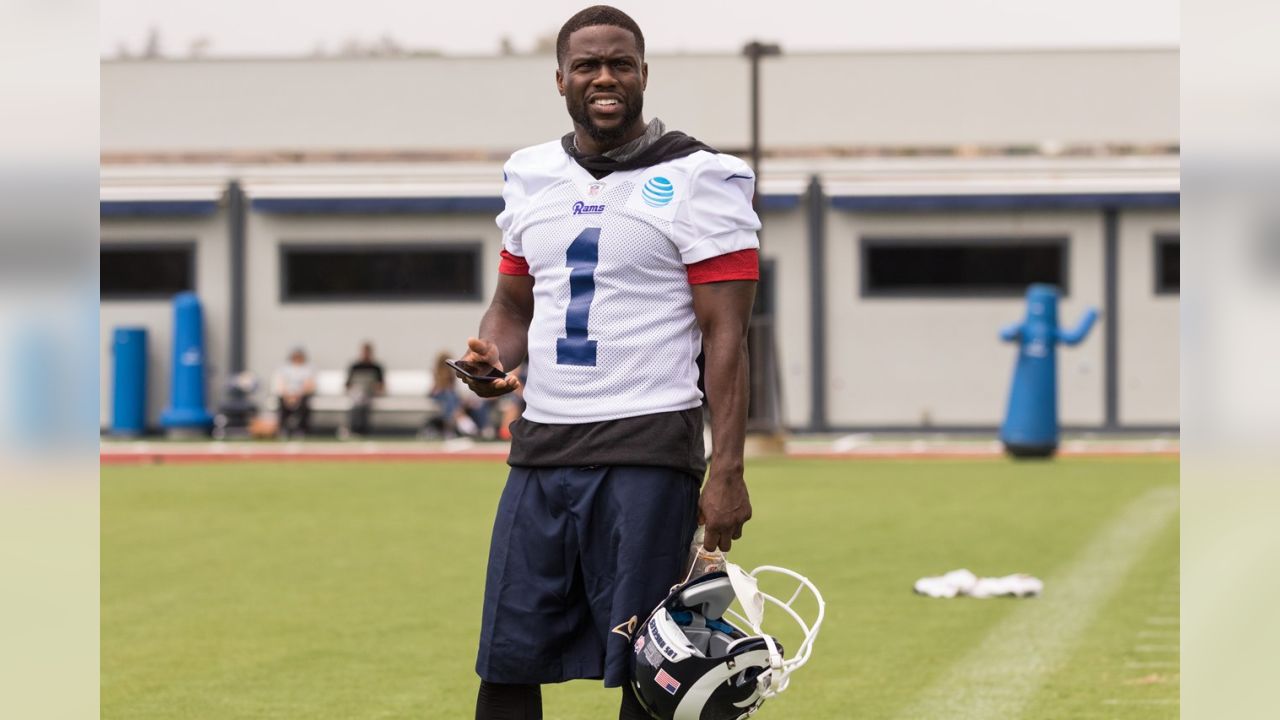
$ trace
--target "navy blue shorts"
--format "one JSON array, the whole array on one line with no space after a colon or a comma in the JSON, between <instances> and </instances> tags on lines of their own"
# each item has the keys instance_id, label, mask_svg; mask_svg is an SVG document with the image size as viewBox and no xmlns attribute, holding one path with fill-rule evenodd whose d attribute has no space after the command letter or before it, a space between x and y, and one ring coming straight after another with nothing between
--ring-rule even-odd
<instances>
[{"instance_id":1,"label":"navy blue shorts","mask_svg":"<svg viewBox=\"0 0 1280 720\"><path fill-rule=\"evenodd\" d=\"M586 678L603 680L606 687L619 687L627 681L631 655L628 635L678 583L696 524L699 481L687 473L659 467L600 466L584 468L512 468L497 510L487 574L477 668L480 678L493 683L540 684Z\"/></svg>"}]
</instances>

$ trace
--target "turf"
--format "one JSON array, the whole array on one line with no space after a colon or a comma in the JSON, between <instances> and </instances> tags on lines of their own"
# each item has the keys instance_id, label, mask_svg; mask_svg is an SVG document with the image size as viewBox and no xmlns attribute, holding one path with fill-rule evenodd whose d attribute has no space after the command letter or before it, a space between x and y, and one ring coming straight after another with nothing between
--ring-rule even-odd
<instances>
[{"instance_id":1,"label":"turf","mask_svg":"<svg viewBox=\"0 0 1280 720\"><path fill-rule=\"evenodd\" d=\"M500 463L452 464L233 464L210 466L104 467L102 474L102 719L471 718L476 680L473 665L488 534L505 469ZM812 664L796 674L791 691L765 705L760 718L895 718L908 710L915 699L1021 604L1039 600L932 600L910 593L914 578L965 566L980 574L1033 573L1049 581L1120 511L1152 489L1177 485L1178 465L1172 460L1130 459L1014 463L999 461L761 461L748 466L755 516L731 557L742 565L779 564L808 574L827 596L828 616ZM1073 642L1067 661L1047 668L1023 718L1176 718L1178 708L1177 625L1178 536L1175 518L1157 536L1124 578L1099 578L1116 588ZM545 689L547 720L595 720L616 717L616 694L586 680Z\"/></svg>"}]
</instances>

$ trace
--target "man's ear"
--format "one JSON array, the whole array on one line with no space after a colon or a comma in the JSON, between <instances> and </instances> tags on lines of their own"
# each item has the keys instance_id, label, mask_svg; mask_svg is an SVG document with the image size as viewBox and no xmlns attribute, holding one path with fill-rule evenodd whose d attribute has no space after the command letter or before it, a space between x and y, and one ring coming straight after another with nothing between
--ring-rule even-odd
<instances>
[{"instance_id":1,"label":"man's ear","mask_svg":"<svg viewBox=\"0 0 1280 720\"><path fill-rule=\"evenodd\" d=\"M642 62L641 69L642 67L642 89L647 89L648 69L647 62Z\"/></svg>"},{"instance_id":2,"label":"man's ear","mask_svg":"<svg viewBox=\"0 0 1280 720\"><path fill-rule=\"evenodd\" d=\"M565 93L564 78L561 69L557 67L555 74L556 85L560 96L564 97Z\"/></svg>"}]
</instances>

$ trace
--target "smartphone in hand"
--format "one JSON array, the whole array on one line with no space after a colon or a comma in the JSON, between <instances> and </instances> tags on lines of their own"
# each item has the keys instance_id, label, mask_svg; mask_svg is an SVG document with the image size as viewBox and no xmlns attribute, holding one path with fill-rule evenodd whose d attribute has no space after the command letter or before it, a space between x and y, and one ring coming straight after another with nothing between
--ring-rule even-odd
<instances>
[{"instance_id":1,"label":"smartphone in hand","mask_svg":"<svg viewBox=\"0 0 1280 720\"><path fill-rule=\"evenodd\" d=\"M461 360L446 359L445 363L456 371L473 380L483 382L492 382L504 379L508 376L506 372L493 367L485 363L479 363Z\"/></svg>"}]
</instances>

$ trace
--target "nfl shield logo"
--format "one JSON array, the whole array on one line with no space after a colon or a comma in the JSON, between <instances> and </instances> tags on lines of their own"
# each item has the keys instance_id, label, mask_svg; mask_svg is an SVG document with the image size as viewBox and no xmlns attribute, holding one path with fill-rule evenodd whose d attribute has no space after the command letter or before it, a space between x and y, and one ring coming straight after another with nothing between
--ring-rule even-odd
<instances>
[{"instance_id":1,"label":"nfl shield logo","mask_svg":"<svg viewBox=\"0 0 1280 720\"><path fill-rule=\"evenodd\" d=\"M655 682L670 694L675 696L681 684L671 676L663 669L659 669L655 676Z\"/></svg>"},{"instance_id":2,"label":"nfl shield logo","mask_svg":"<svg viewBox=\"0 0 1280 720\"><path fill-rule=\"evenodd\" d=\"M601 182L596 182L589 185L587 189L587 195L590 197L595 197L601 194L606 184Z\"/></svg>"}]
</instances>

